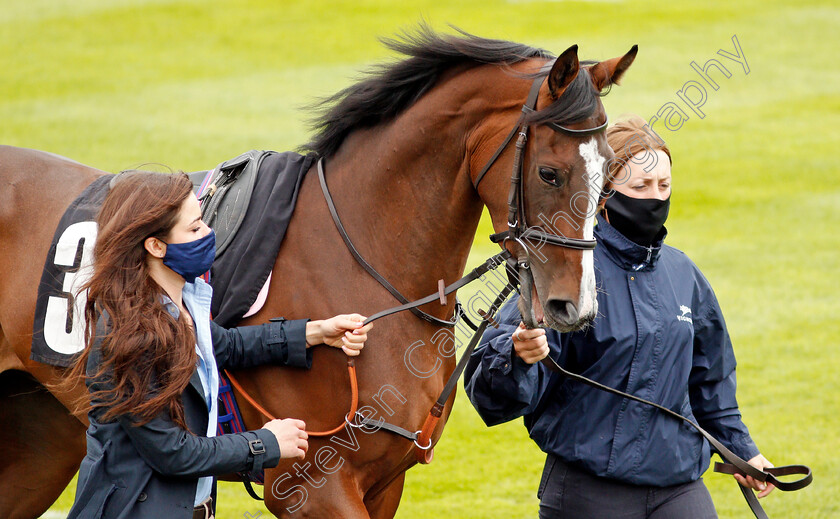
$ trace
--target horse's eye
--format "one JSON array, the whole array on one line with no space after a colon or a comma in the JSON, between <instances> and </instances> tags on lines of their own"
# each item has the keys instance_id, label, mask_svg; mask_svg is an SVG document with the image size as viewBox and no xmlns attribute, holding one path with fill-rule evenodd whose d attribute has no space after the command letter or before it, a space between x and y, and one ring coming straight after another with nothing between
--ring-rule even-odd
<instances>
[{"instance_id":1,"label":"horse's eye","mask_svg":"<svg viewBox=\"0 0 840 519\"><path fill-rule=\"evenodd\" d=\"M545 167L541 167L539 170L539 175L541 179L545 182L558 187L561 185L561 181L558 177L555 169Z\"/></svg>"}]
</instances>

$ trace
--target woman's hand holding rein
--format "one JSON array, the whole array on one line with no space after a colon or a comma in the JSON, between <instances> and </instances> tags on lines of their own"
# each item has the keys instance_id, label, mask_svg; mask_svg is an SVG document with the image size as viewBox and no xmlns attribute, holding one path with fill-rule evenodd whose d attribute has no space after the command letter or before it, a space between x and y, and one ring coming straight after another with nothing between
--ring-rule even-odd
<instances>
[{"instance_id":1,"label":"woman's hand holding rein","mask_svg":"<svg viewBox=\"0 0 840 519\"><path fill-rule=\"evenodd\" d=\"M775 487L772 483L767 483L759 481L749 476L743 476L735 473L734 478L743 486L759 491L758 498L763 498L772 492ZM749 460L748 463L761 470L774 467L774 465L762 455L759 454Z\"/></svg>"},{"instance_id":2,"label":"woman's hand holding rein","mask_svg":"<svg viewBox=\"0 0 840 519\"><path fill-rule=\"evenodd\" d=\"M285 459L292 458L304 459L308 449L308 435L305 430L305 422L295 419L275 419L265 424L262 428L269 430L275 435L280 449L281 457Z\"/></svg>"},{"instance_id":3,"label":"woman's hand holding rein","mask_svg":"<svg viewBox=\"0 0 840 519\"><path fill-rule=\"evenodd\" d=\"M359 314L343 314L325 320L309 321L306 325L306 339L307 347L322 344L341 349L349 356L357 356L361 351L367 338L367 332L372 328L373 322L362 327L362 322L367 318Z\"/></svg>"},{"instance_id":4,"label":"woman's hand holding rein","mask_svg":"<svg viewBox=\"0 0 840 519\"><path fill-rule=\"evenodd\" d=\"M367 332L372 328L373 323L362 326L365 317L359 314L337 315L327 320L310 321L306 323L306 338L307 348L319 344L326 344L332 347L341 348L348 356L358 356L367 338ZM275 419L265 424L262 428L269 430L274 434L278 442L282 458L293 458L304 459L308 449L308 435L305 430L305 422L295 419Z\"/></svg>"},{"instance_id":5,"label":"woman's hand holding rein","mask_svg":"<svg viewBox=\"0 0 840 519\"><path fill-rule=\"evenodd\" d=\"M549 351L545 330L541 328L527 329L521 321L519 325L512 335L512 338L515 354L528 364L533 364L540 361L548 355Z\"/></svg>"}]
</instances>

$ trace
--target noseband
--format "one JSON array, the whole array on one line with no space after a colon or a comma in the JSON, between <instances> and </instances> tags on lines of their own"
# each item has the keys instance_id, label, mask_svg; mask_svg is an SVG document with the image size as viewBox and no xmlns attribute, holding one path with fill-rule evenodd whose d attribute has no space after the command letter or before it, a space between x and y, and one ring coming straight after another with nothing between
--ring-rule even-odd
<instances>
[{"instance_id":1,"label":"noseband","mask_svg":"<svg viewBox=\"0 0 840 519\"><path fill-rule=\"evenodd\" d=\"M529 125L525 120L526 115L534 113L540 87L545 77L541 75L533 81L529 94L522 108L522 113L512 130L477 176L474 185L476 189L485 175L513 138L518 133L508 201L509 209L508 230L493 234L489 238L495 243L503 242L510 239L515 241L528 252L522 237L534 238L543 243L578 250L594 250L597 240L570 238L560 235L547 233L537 227L529 228L526 223L524 204L524 196L522 172L523 156ZM544 124L559 133L575 137L583 137L593 135L604 131L609 123L606 118L603 124L591 128L578 130L565 127L552 121Z\"/></svg>"}]
</instances>

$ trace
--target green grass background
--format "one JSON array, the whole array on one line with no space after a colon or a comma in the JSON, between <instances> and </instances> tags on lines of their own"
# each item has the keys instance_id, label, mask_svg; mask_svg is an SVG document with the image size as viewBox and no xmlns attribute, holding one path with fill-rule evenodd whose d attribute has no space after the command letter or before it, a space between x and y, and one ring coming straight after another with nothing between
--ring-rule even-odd
<instances>
[{"instance_id":1,"label":"green grass background","mask_svg":"<svg viewBox=\"0 0 840 519\"><path fill-rule=\"evenodd\" d=\"M704 119L694 116L677 132L662 131L674 155L674 195L667 242L687 252L711 280L726 315L739 363L739 399L745 419L764 454L777 464L804 463L814 468L815 482L805 490L788 494L777 491L763 502L772 518L823 518L840 516L840 451L837 382L840 329L838 317L840 184L835 153L840 139L840 68L837 57L840 9L835 1L586 2L494 1L427 2L339 1L2 0L0 7L0 143L46 150L113 172L151 161L190 171L209 168L250 148L289 150L308 140L307 114L301 107L350 83L369 63L394 57L375 40L425 20L444 31L448 22L479 35L520 41L560 52L576 42L582 58L605 59L623 54L636 42L641 49L623 84L603 100L611 119L629 111L649 118L689 80L699 79L688 65L717 57L733 74L708 95ZM410 470L398 518L535 517L542 456L518 421L487 430L462 393L431 465ZM750 516L731 477L709 473L706 478L722 518ZM240 483L220 483L219 517L226 519L267 510L248 497ZM732 51L731 35L736 33L751 69L748 75L735 63L714 54L720 49ZM493 252L486 218L477 235L473 263ZM73 501L75 479L45 517L63 517Z\"/></svg>"}]
</instances>

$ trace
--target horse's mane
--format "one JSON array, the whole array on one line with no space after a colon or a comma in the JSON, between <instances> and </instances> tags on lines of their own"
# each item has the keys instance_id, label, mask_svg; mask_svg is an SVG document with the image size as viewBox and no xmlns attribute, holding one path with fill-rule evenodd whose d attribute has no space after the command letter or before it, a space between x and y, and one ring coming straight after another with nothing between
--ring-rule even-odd
<instances>
[{"instance_id":1,"label":"horse's mane","mask_svg":"<svg viewBox=\"0 0 840 519\"><path fill-rule=\"evenodd\" d=\"M554 58L552 54L545 50L507 41L477 37L455 28L462 36L438 34L425 24L420 24L415 32L405 32L397 39L380 39L385 46L409 57L398 62L376 66L367 73L367 78L316 104L323 113L312 121L315 132L312 141L302 147L325 157L333 155L347 136L356 129L374 126L392 119L409 107L434 86L443 73L458 65L513 64L532 58ZM588 118L598 106L598 93L592 85L587 69L581 67L579 74L557 101L527 118L533 123L552 121L561 124L571 124ZM596 62L582 61L581 66Z\"/></svg>"}]
</instances>

